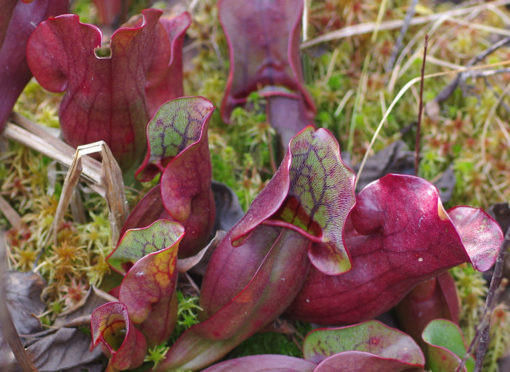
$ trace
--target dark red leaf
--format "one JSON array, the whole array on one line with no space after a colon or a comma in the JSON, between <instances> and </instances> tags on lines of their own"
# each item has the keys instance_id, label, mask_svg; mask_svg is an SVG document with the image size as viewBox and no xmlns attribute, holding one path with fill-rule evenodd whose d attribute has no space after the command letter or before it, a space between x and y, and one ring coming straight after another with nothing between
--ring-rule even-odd
<instances>
[{"instance_id":1,"label":"dark red leaf","mask_svg":"<svg viewBox=\"0 0 510 372\"><path fill-rule=\"evenodd\" d=\"M329 357L321 362L314 370L314 372L335 372L339 371L360 372L400 372L409 371L413 366L395 359L387 359L370 353L359 351L345 351Z\"/></svg>"},{"instance_id":2,"label":"dark red leaf","mask_svg":"<svg viewBox=\"0 0 510 372\"><path fill-rule=\"evenodd\" d=\"M396 306L396 310L398 321L402 330L412 336L417 343L424 347L423 341L421 336L423 331L428 323L435 319L441 318L450 320L457 324L459 323L460 304L454 280L447 271L437 277L429 279L419 284Z\"/></svg>"},{"instance_id":3,"label":"dark red leaf","mask_svg":"<svg viewBox=\"0 0 510 372\"><path fill-rule=\"evenodd\" d=\"M32 76L26 60L26 46L30 35L37 25L50 16L65 13L68 8L68 0L35 0L29 4L19 1L7 0L2 2L2 8L0 12L0 98L0 132L2 131L6 121L18 97Z\"/></svg>"},{"instance_id":4,"label":"dark red leaf","mask_svg":"<svg viewBox=\"0 0 510 372\"><path fill-rule=\"evenodd\" d=\"M161 106L159 110L147 126L148 150L146 157L137 174L143 180L149 180L159 172L163 173L160 180L161 199L165 209L172 219L183 224L186 230L186 234L180 246L179 253L180 258L194 255L207 244L210 235L214 226L215 206L211 186L211 179L212 175L207 133L208 123L214 109L210 101L200 97L186 97L170 101ZM136 220L147 220L147 215L161 214L160 210L146 210L156 205L156 195L152 192L151 197L143 200L142 206L134 208L138 217L129 218L131 224Z\"/></svg>"},{"instance_id":5,"label":"dark red leaf","mask_svg":"<svg viewBox=\"0 0 510 372\"><path fill-rule=\"evenodd\" d=\"M164 16L160 18L160 23L166 32L160 36L163 39L159 43L164 46L169 46L170 56L166 68L161 70L157 77L153 76L146 88L146 93L149 106L149 113L152 118L161 105L169 100L183 96L183 71L182 48L186 31L191 23L191 15L186 12L174 17L170 17Z\"/></svg>"},{"instance_id":6,"label":"dark red leaf","mask_svg":"<svg viewBox=\"0 0 510 372\"><path fill-rule=\"evenodd\" d=\"M301 16L303 9L303 1L271 0L221 0L218 4L219 18L225 32L230 52L230 69L226 90L221 107L221 114L224 121L228 123L233 109L237 106L245 104L250 93L257 91L263 97L268 97L268 116L272 125L278 129L286 145L292 136L306 126L312 124L316 110L312 100L304 85L299 53ZM287 114L283 119L282 113Z\"/></svg>"},{"instance_id":7,"label":"dark red leaf","mask_svg":"<svg viewBox=\"0 0 510 372\"><path fill-rule=\"evenodd\" d=\"M161 191L159 183L153 188L138 202L130 213L120 233L121 237L129 229L145 227L157 220L162 219L172 219L168 212L164 208L161 198Z\"/></svg>"},{"instance_id":8,"label":"dark red leaf","mask_svg":"<svg viewBox=\"0 0 510 372\"><path fill-rule=\"evenodd\" d=\"M114 33L106 56L98 56L105 51L97 50L101 45L101 32L94 26L80 23L76 15L66 15L50 19L42 23L30 37L27 49L27 58L30 68L41 85L48 90L56 92L66 92L60 106L59 115L64 138L73 146L100 140L106 141L124 171L137 165L145 150L145 127L149 118L151 105L146 96L146 88L154 87L161 83L168 66L171 55L168 36L162 24L158 22L161 11L153 9L143 10L143 17L131 27L122 27ZM158 102L163 99L153 92L151 96L158 96Z\"/></svg>"},{"instance_id":9,"label":"dark red leaf","mask_svg":"<svg viewBox=\"0 0 510 372\"><path fill-rule=\"evenodd\" d=\"M291 230L267 226L259 226L239 248L231 245L231 238L228 234L216 249L209 264L201 294L202 306L208 319L192 327L183 334L170 349L164 362L157 368L161 371L178 368L185 369L200 369L219 359L244 340L269 323L284 311L301 286L309 266L306 254L310 242L299 234ZM217 309L218 303L214 303L214 309L209 308L210 301L204 302L203 298L209 298L220 295L221 308ZM229 293L236 292L228 299L223 290L225 281L236 287ZM217 267L226 267L222 273L217 272Z\"/></svg>"},{"instance_id":10,"label":"dark red leaf","mask_svg":"<svg viewBox=\"0 0 510 372\"><path fill-rule=\"evenodd\" d=\"M463 262L472 262L476 268L489 268L502 243L502 233L496 223L482 211L471 208L452 211L452 220L445 211L440 202L437 189L430 183L417 177L401 175L388 175L372 183L359 193L357 201L344 228L345 245L352 258L353 270L338 277L324 275L317 270L312 270L302 290L289 310L289 314L295 318L311 321L322 324L343 324L354 323L375 317L394 306L417 284ZM460 238L469 228L484 232L474 238L471 233Z\"/></svg>"},{"instance_id":11,"label":"dark red leaf","mask_svg":"<svg viewBox=\"0 0 510 372\"><path fill-rule=\"evenodd\" d=\"M280 372L314 372L315 364L303 359L282 355L253 355L225 361L210 367L202 372L229 372L234 371L257 372L265 372L269 371Z\"/></svg>"},{"instance_id":12,"label":"dark red leaf","mask_svg":"<svg viewBox=\"0 0 510 372\"><path fill-rule=\"evenodd\" d=\"M127 307L123 304L118 302L110 302L99 307L92 313L91 322L92 340L93 338L92 348L100 344L103 351L110 359L108 367L109 370L124 370L137 367L142 364L147 350L146 340L140 331L134 327L133 323L129 319Z\"/></svg>"}]
</instances>

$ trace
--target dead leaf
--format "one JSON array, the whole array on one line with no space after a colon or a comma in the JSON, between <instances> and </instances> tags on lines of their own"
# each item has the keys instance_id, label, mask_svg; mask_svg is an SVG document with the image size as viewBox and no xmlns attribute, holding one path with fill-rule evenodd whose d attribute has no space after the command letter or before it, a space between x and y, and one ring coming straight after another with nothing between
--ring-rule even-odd
<instances>
[{"instance_id":1,"label":"dead leaf","mask_svg":"<svg viewBox=\"0 0 510 372\"><path fill-rule=\"evenodd\" d=\"M46 372L64 370L85 365L99 360L103 355L101 349L97 348L92 351L89 351L91 340L90 336L75 328L60 328L57 332L43 338L28 347L27 350L33 362L40 372Z\"/></svg>"},{"instance_id":2,"label":"dead leaf","mask_svg":"<svg viewBox=\"0 0 510 372\"><path fill-rule=\"evenodd\" d=\"M45 285L44 281L38 274L31 272L20 272L12 271L7 273L6 294L7 305L14 324L17 330L20 335L27 335L41 330L42 328L37 316L44 312L45 308L45 304L40 299L41 292Z\"/></svg>"}]
</instances>

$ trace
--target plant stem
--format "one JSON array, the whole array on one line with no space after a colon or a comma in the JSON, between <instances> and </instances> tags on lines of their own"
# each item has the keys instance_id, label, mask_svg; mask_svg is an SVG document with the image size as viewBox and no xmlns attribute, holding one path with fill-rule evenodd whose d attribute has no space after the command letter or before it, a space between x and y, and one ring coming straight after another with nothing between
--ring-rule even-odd
<instances>
[{"instance_id":1,"label":"plant stem","mask_svg":"<svg viewBox=\"0 0 510 372\"><path fill-rule=\"evenodd\" d=\"M417 121L416 146L415 144L415 175L418 176L419 168L420 148L421 126L422 117L423 109L423 92L425 71L426 59L428 43L428 33L425 36L424 46L423 59L421 70L420 90L419 97L419 109Z\"/></svg>"}]
</instances>

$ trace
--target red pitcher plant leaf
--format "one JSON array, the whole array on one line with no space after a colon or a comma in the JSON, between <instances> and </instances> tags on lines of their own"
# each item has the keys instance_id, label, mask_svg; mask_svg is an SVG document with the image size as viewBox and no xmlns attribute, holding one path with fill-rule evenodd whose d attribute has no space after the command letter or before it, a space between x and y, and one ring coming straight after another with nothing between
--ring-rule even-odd
<instances>
[{"instance_id":1,"label":"red pitcher plant leaf","mask_svg":"<svg viewBox=\"0 0 510 372\"><path fill-rule=\"evenodd\" d=\"M254 355L232 359L219 363L204 370L203 372L229 372L233 371L260 372L274 371L275 372L281 371L290 372L313 372L316 365L313 363L299 358L281 355L268 354L270 355Z\"/></svg>"},{"instance_id":2,"label":"red pitcher plant leaf","mask_svg":"<svg viewBox=\"0 0 510 372\"><path fill-rule=\"evenodd\" d=\"M270 322L283 312L302 285L308 269L310 260L336 272L349 266L348 255L342 249L342 224L354 201L352 174L341 161L338 143L327 130L309 127L296 135L289 145L289 151L273 178L254 201L246 215L231 230L216 248L210 260L202 283L201 298L202 316L205 320L186 331L172 347L161 366L161 370L174 368L195 369L201 368L220 358L241 342ZM338 256L345 260L339 260L344 265L338 265Z\"/></svg>"},{"instance_id":3,"label":"red pitcher plant leaf","mask_svg":"<svg viewBox=\"0 0 510 372\"><path fill-rule=\"evenodd\" d=\"M161 189L159 184L158 184L147 192L143 198L138 202L130 213L120 232L121 237L127 230L141 227L145 227L157 220L162 219L167 219L171 220L172 218L164 207L161 198Z\"/></svg>"},{"instance_id":4,"label":"red pitcher plant leaf","mask_svg":"<svg viewBox=\"0 0 510 372\"><path fill-rule=\"evenodd\" d=\"M242 289L221 308L205 320L187 330L171 347L164 360L158 367L158 371L181 369L199 370L224 356L235 347L280 315L290 303L301 287L309 265L306 252L310 244L308 240L292 230L268 226L261 226L255 230L241 246L233 247L230 243L230 236L226 236L213 253L204 281L208 281L211 264L215 267L221 264L220 260L227 257L223 278L236 284L236 279L244 283ZM231 264L237 264L241 270L230 272ZM213 287L215 294L222 294L222 288ZM236 278L232 273L240 275ZM253 275L244 275L245 272Z\"/></svg>"},{"instance_id":5,"label":"red pitcher plant leaf","mask_svg":"<svg viewBox=\"0 0 510 372\"><path fill-rule=\"evenodd\" d=\"M94 310L91 317L92 347L95 347L100 344L103 351L110 359L108 364L107 371L111 371L124 370L138 367L142 364L147 350L146 340L141 332L135 328L131 320L129 319L127 307L123 304L118 302L110 302L99 307Z\"/></svg>"},{"instance_id":6,"label":"red pitcher plant leaf","mask_svg":"<svg viewBox=\"0 0 510 372\"><path fill-rule=\"evenodd\" d=\"M436 188L430 183L417 177L402 175L387 175L364 188L358 195L356 204L350 214L344 229L345 246L352 258L352 271L340 276L327 276L313 268L302 290L288 312L292 317L322 324L349 324L373 318L394 306L417 284L463 262L471 262L476 269L488 269L494 262L504 237L497 223L483 211L467 207L459 207L451 210L451 218L443 208ZM471 234L475 230L480 234Z\"/></svg>"},{"instance_id":7,"label":"red pitcher plant leaf","mask_svg":"<svg viewBox=\"0 0 510 372\"><path fill-rule=\"evenodd\" d=\"M141 180L148 181L162 171L160 184L151 190L136 206L129 217L123 229L145 226L158 216L180 222L185 226L186 234L179 248L179 258L192 256L206 245L214 225L215 207L211 184L212 175L207 133L208 123L214 109L210 101L200 97L184 97L164 103L147 126L148 151L143 163L136 173Z\"/></svg>"},{"instance_id":8,"label":"red pitcher plant leaf","mask_svg":"<svg viewBox=\"0 0 510 372\"><path fill-rule=\"evenodd\" d=\"M357 372L367 371L374 372L396 372L424 366L425 360L420 348L411 337L396 329L386 326L378 321L372 320L364 323L340 328L318 329L309 333L305 339L303 346L303 354L305 359L318 364L315 372L325 372L343 370Z\"/></svg>"},{"instance_id":9,"label":"red pitcher plant leaf","mask_svg":"<svg viewBox=\"0 0 510 372\"><path fill-rule=\"evenodd\" d=\"M303 1L271 0L221 0L218 4L219 17L227 39L230 53L230 70L225 93L221 107L221 114L224 121L228 123L233 109L237 106L245 104L250 93L258 91L261 96L268 98L268 112L271 124L285 137L284 143L287 144L292 136L307 125L312 124L316 110L312 100L304 85L299 55L301 18L303 10ZM293 114L281 119L281 112Z\"/></svg>"},{"instance_id":10,"label":"red pitcher plant leaf","mask_svg":"<svg viewBox=\"0 0 510 372\"><path fill-rule=\"evenodd\" d=\"M159 45L170 46L169 50L170 54L166 67L158 74L157 79L153 78L146 87L146 91L149 107L149 113L152 118L161 105L167 101L184 95L183 84L183 65L182 50L185 34L191 23L191 17L189 13L185 12L177 16L171 17L164 15L160 18L160 23L166 32L160 36L166 40L161 41Z\"/></svg>"},{"instance_id":11,"label":"red pitcher plant leaf","mask_svg":"<svg viewBox=\"0 0 510 372\"><path fill-rule=\"evenodd\" d=\"M77 15L65 15L49 19L39 25L30 37L27 48L27 59L31 70L38 81L45 89L55 92L65 92L59 111L62 131L65 140L73 146L103 140L108 144L123 170L131 169L138 164L145 150L145 127L150 117L150 107L145 90L148 85L155 86L159 83L167 70L171 53L168 36L163 25L159 21L161 11L153 9L143 10L143 17L132 26L120 28L113 34L108 48L101 48L101 32L96 26L80 23Z\"/></svg>"},{"instance_id":12,"label":"red pitcher plant leaf","mask_svg":"<svg viewBox=\"0 0 510 372\"><path fill-rule=\"evenodd\" d=\"M426 280L419 284L410 292L406 296L395 308L399 324L402 330L412 336L417 343L424 347L423 341L421 336L423 331L429 322L435 319L441 318L450 320L457 324L459 323L460 303L455 283L451 275L447 271L434 278Z\"/></svg>"},{"instance_id":13,"label":"red pitcher plant leaf","mask_svg":"<svg viewBox=\"0 0 510 372\"><path fill-rule=\"evenodd\" d=\"M27 63L26 54L26 46L30 35L37 25L50 16L58 15L67 11L68 7L68 0L35 0L28 4L25 2L14 0L7 0L2 2L2 8L0 14L0 94L0 132L2 131L6 121L18 97L32 76Z\"/></svg>"},{"instance_id":14,"label":"red pitcher plant leaf","mask_svg":"<svg viewBox=\"0 0 510 372\"><path fill-rule=\"evenodd\" d=\"M295 230L314 243L308 253L312 264L325 275L335 275L348 271L351 267L350 259L343 242L342 231L345 220L354 203L354 174L342 161L338 143L332 134L324 129L315 130L311 127L307 127L294 137L289 145L289 149L279 168L272 179L253 202L245 217L233 228L231 233L233 244L237 244L260 224L279 226Z\"/></svg>"},{"instance_id":15,"label":"red pitcher plant leaf","mask_svg":"<svg viewBox=\"0 0 510 372\"><path fill-rule=\"evenodd\" d=\"M433 371L442 372L446 372L455 371L466 353L466 347L461 330L455 323L444 319L437 319L430 322L423 331L422 337L427 345L426 351L427 357L427 367ZM473 357L469 356L462 371L467 372L473 371L475 364Z\"/></svg>"},{"instance_id":16,"label":"red pitcher plant leaf","mask_svg":"<svg viewBox=\"0 0 510 372\"><path fill-rule=\"evenodd\" d=\"M127 307L131 321L139 325L150 345L158 344L168 339L174 327L176 319L176 300L174 295L177 277L176 265L178 246L184 235L184 228L179 223L166 220L158 220L146 228L127 230L117 247L107 258L108 263L117 271L125 275L119 290L119 301Z\"/></svg>"}]
</instances>

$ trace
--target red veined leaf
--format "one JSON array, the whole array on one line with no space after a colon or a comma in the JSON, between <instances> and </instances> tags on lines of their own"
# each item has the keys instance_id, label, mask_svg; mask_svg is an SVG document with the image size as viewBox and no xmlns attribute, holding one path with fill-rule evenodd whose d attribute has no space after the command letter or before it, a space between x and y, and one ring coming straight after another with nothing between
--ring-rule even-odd
<instances>
[{"instance_id":1,"label":"red veined leaf","mask_svg":"<svg viewBox=\"0 0 510 372\"><path fill-rule=\"evenodd\" d=\"M388 175L369 185L359 193L356 204L351 213L344 228L345 245L352 258L353 270L339 277L326 276L313 268L302 290L287 312L292 317L322 324L349 324L373 318L394 306L417 284L463 262L473 262L475 266L488 267L493 263L486 257L495 257L503 239L501 231L495 222L483 212L466 214L474 218L457 219L452 221L441 205L437 189L430 183L417 177L402 175ZM483 229L485 233L478 236L477 243L467 249L461 237L462 232L469 226L476 226L477 222L488 227Z\"/></svg>"},{"instance_id":2,"label":"red veined leaf","mask_svg":"<svg viewBox=\"0 0 510 372\"><path fill-rule=\"evenodd\" d=\"M108 144L123 170L131 169L138 164L145 150L145 127L149 118L150 106L145 90L149 85L153 87L160 83L166 72L171 54L168 36L163 25L158 21L162 11L151 9L143 10L143 16L131 26L120 28L113 34L108 48L101 48L101 33L97 27L81 23L77 15L66 15L50 19L39 25L30 38L27 47L27 57L28 63L35 77L44 88L56 92L66 92L60 106L59 114L63 136L73 146L103 140ZM158 96L158 103L165 98Z\"/></svg>"},{"instance_id":3,"label":"red veined leaf","mask_svg":"<svg viewBox=\"0 0 510 372\"><path fill-rule=\"evenodd\" d=\"M351 266L349 255L343 244L342 230L345 220L354 203L354 175L341 159L339 146L333 135L325 129L315 130L311 127L307 127L293 138L289 145L289 149L279 168L269 183L255 199L246 215L232 230L232 239L235 246L260 223L293 229L314 242L308 254L313 265L322 272L328 275L340 274L349 270Z\"/></svg>"},{"instance_id":4,"label":"red veined leaf","mask_svg":"<svg viewBox=\"0 0 510 372\"><path fill-rule=\"evenodd\" d=\"M185 97L170 101L162 105L147 127L148 151L144 162L137 173L144 180L149 180L159 172L163 172L160 183L161 199L165 210L172 219L183 224L186 230L186 234L180 246L179 253L180 258L192 256L206 245L214 225L215 207L211 184L212 175L207 133L208 125L214 106L206 99L199 97ZM151 193L151 197L143 200L135 209L137 217L129 218L130 223L147 219L147 215L162 214L159 209L155 212L156 195Z\"/></svg>"},{"instance_id":5,"label":"red veined leaf","mask_svg":"<svg viewBox=\"0 0 510 372\"><path fill-rule=\"evenodd\" d=\"M131 320L136 324L141 324L141 328L151 346L167 340L176 324L176 302L174 295L177 277L176 267L178 246L184 234L184 228L179 223L166 220L159 220L146 228L130 230L126 232L116 248L107 259L108 263L114 268L125 275L119 290L119 301L126 305Z\"/></svg>"},{"instance_id":6,"label":"red veined leaf","mask_svg":"<svg viewBox=\"0 0 510 372\"><path fill-rule=\"evenodd\" d=\"M123 370L135 368L142 364L147 350L147 345L144 337L140 331L134 327L133 323L129 319L127 307L123 304L119 302L111 302L100 306L94 310L91 317L92 347L95 347L100 344L104 353L110 358L107 370Z\"/></svg>"}]
</instances>

